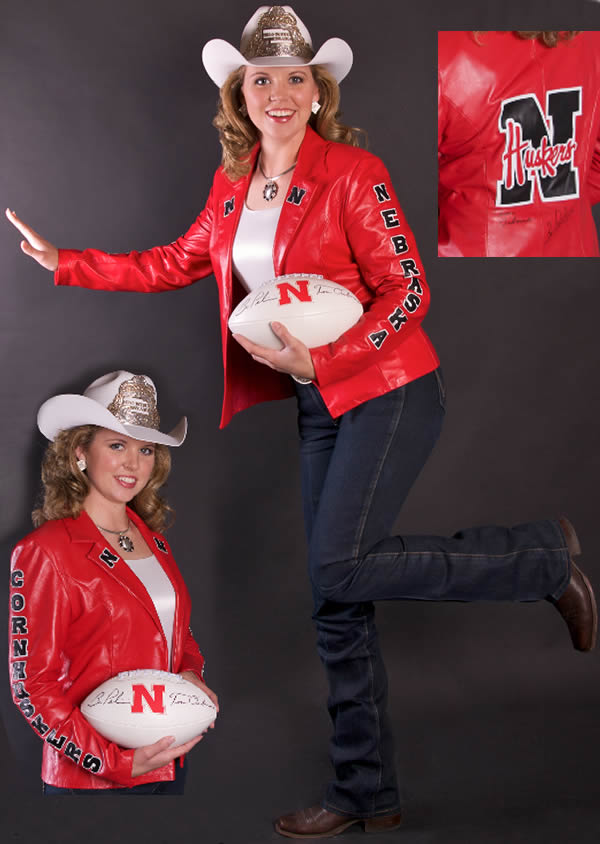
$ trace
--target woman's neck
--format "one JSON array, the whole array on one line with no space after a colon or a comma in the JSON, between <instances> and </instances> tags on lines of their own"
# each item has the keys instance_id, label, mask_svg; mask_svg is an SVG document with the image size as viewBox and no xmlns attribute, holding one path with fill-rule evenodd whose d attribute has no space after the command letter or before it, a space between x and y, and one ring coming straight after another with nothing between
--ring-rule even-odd
<instances>
[{"instance_id":1,"label":"woman's neck","mask_svg":"<svg viewBox=\"0 0 600 844\"><path fill-rule=\"evenodd\" d=\"M267 177L277 176L285 171L294 164L297 160L300 147L303 137L299 139L297 136L287 142L274 141L263 136L261 140L261 148L259 154L259 160L263 170Z\"/></svg>"},{"instance_id":2,"label":"woman's neck","mask_svg":"<svg viewBox=\"0 0 600 844\"><path fill-rule=\"evenodd\" d=\"M119 502L111 502L103 498L98 499L90 493L84 502L83 508L87 513L95 524L111 531L122 531L126 530L129 524L129 516L126 509L126 504Z\"/></svg>"}]
</instances>

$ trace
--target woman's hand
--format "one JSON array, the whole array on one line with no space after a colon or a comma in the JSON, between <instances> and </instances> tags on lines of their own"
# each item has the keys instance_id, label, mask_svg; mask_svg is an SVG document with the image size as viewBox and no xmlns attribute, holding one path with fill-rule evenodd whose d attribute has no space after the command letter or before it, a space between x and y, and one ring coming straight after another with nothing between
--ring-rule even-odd
<instances>
[{"instance_id":1,"label":"woman's hand","mask_svg":"<svg viewBox=\"0 0 600 844\"><path fill-rule=\"evenodd\" d=\"M193 671L184 671L179 673L181 677L190 682L202 690L210 699L215 705L217 712L219 712L219 708L218 697L207 685L203 683ZM214 729L214 722L210 725L209 729Z\"/></svg>"},{"instance_id":2,"label":"woman's hand","mask_svg":"<svg viewBox=\"0 0 600 844\"><path fill-rule=\"evenodd\" d=\"M257 344L238 334L233 335L234 339L257 361L277 371L303 378L314 380L316 375L310 352L306 345L292 335L280 322L270 322L271 328L284 345L281 350L270 349Z\"/></svg>"},{"instance_id":3,"label":"woman's hand","mask_svg":"<svg viewBox=\"0 0 600 844\"><path fill-rule=\"evenodd\" d=\"M136 777L149 772L170 762L174 759L184 755L203 738L206 730L202 734L179 746L170 747L174 740L172 736L164 737L153 744L136 749L134 753L132 771L132 777ZM180 672L180 676L204 691L214 704L219 712L218 696L191 671ZM214 721L209 728L214 729Z\"/></svg>"},{"instance_id":4,"label":"woman's hand","mask_svg":"<svg viewBox=\"0 0 600 844\"><path fill-rule=\"evenodd\" d=\"M173 760L186 754L203 738L204 733L178 746L172 746L175 739L171 736L164 737L153 744L137 748L134 752L131 777L136 777L148 773L169 763Z\"/></svg>"},{"instance_id":5,"label":"woman's hand","mask_svg":"<svg viewBox=\"0 0 600 844\"><path fill-rule=\"evenodd\" d=\"M20 232L25 238L21 243L21 248L23 252L38 262L41 266L50 271L54 272L58 266L58 250L54 245L47 241L21 220L16 215L12 210L6 209L6 217Z\"/></svg>"}]
</instances>

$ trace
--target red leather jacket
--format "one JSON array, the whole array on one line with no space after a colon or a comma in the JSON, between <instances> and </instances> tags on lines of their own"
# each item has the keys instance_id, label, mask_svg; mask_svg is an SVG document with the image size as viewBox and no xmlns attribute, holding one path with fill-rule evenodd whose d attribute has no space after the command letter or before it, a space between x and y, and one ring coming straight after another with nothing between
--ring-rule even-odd
<instances>
[{"instance_id":1,"label":"red leather jacket","mask_svg":"<svg viewBox=\"0 0 600 844\"><path fill-rule=\"evenodd\" d=\"M14 702L43 741L42 779L48 784L70 788L108 788L174 779L174 762L141 776L130 777L134 750L124 750L100 736L83 717L77 705L101 683L122 671L143 668L169 670L167 645L155 607L137 576L106 542L85 511L77 519L50 520L24 538L12 552L9 631L9 669ZM164 536L150 530L133 511L127 511L169 577L175 591L176 601L172 648L172 672L192 670L202 679L204 661L189 627L191 600Z\"/></svg>"},{"instance_id":2,"label":"red leather jacket","mask_svg":"<svg viewBox=\"0 0 600 844\"><path fill-rule=\"evenodd\" d=\"M480 256L599 256L598 239L590 205L600 200L600 31L583 31L572 40L549 49L537 40L524 40L512 32L484 31L477 42L470 31L439 32L438 73L439 255L443 257Z\"/></svg>"},{"instance_id":3,"label":"red leather jacket","mask_svg":"<svg viewBox=\"0 0 600 844\"><path fill-rule=\"evenodd\" d=\"M335 417L366 400L392 390L438 367L437 355L420 325L429 303L429 294L414 239L403 215L386 169L379 159L365 151L343 144L327 142L307 127L289 193L283 205L273 248L275 274L316 273L346 286L358 297L366 311L362 319L336 342L311 350L317 385L330 412ZM189 284L214 272L219 286L225 386L221 426L225 425L236 412L261 401L291 396L291 379L255 362L232 338L227 326L230 313L245 292L232 278L231 260L232 246L251 175L232 183L219 168L206 206L188 232L170 245L122 255L111 255L95 250L60 250L56 283L111 290L164 291Z\"/></svg>"}]
</instances>

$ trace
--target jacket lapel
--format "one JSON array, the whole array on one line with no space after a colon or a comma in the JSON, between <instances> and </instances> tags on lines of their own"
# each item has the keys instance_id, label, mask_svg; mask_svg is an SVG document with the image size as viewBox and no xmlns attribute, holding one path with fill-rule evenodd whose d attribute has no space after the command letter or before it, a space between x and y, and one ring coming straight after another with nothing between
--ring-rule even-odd
<instances>
[{"instance_id":1,"label":"jacket lapel","mask_svg":"<svg viewBox=\"0 0 600 844\"><path fill-rule=\"evenodd\" d=\"M82 512L76 520L64 520L73 543L81 543L83 553L89 560L134 597L152 617L158 629L162 631L162 626L158 617L154 604L143 585L123 559L111 545L105 542L104 538L86 512ZM161 553L154 542L154 535L136 514L128 508L128 515L141 532L150 550L157 558L174 586L177 600L176 609L177 616L179 595L172 574L172 565L166 565L164 557L171 559L170 553ZM83 544L89 546L83 551Z\"/></svg>"},{"instance_id":2,"label":"jacket lapel","mask_svg":"<svg viewBox=\"0 0 600 844\"><path fill-rule=\"evenodd\" d=\"M251 164L249 174L233 183L229 182L223 175L224 184L215 209L215 213L218 217L215 228L218 245L218 251L221 277L224 283L219 285L221 298L221 313L229 313L233 310L232 291L232 255L233 243L252 176L255 161L260 147L256 145L251 154Z\"/></svg>"},{"instance_id":3,"label":"jacket lapel","mask_svg":"<svg viewBox=\"0 0 600 844\"><path fill-rule=\"evenodd\" d=\"M273 257L275 272L277 276L284 274L284 265L286 254L295 237L300 225L316 196L318 181L312 174L314 167L320 163L325 142L307 125L305 136L300 147L297 166L294 171L286 199L283 204L276 232L273 250Z\"/></svg>"}]
</instances>

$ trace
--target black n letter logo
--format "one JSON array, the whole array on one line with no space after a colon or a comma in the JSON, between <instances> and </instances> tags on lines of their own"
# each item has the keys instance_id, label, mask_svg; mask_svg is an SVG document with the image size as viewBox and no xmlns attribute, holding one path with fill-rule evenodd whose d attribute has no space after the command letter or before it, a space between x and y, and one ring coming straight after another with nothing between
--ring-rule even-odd
<instances>
[{"instance_id":1,"label":"black n letter logo","mask_svg":"<svg viewBox=\"0 0 600 844\"><path fill-rule=\"evenodd\" d=\"M537 181L540 198L545 202L566 200L579 196L579 178L578 169L574 163L577 146L575 125L577 115L581 114L582 96L582 87L547 91L545 115L534 93L506 100L502 103L499 119L499 129L505 136L505 147L502 159L502 179L497 182L496 206L508 206L530 204L533 200L534 185Z\"/></svg>"}]
</instances>

